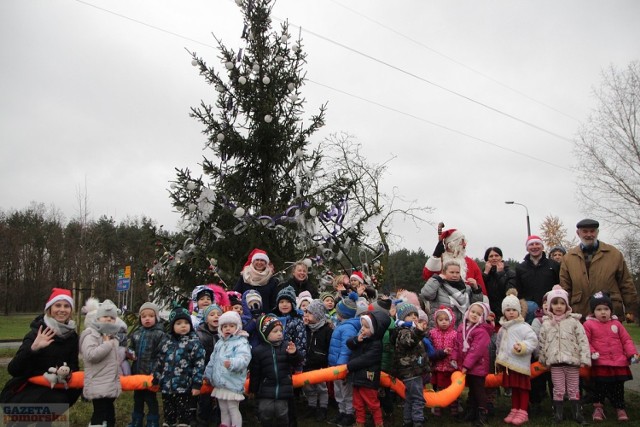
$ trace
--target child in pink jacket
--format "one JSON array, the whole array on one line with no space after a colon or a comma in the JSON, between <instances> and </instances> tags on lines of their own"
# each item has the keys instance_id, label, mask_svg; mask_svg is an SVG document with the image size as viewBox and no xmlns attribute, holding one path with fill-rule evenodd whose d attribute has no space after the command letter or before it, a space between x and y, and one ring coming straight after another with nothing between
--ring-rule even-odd
<instances>
[{"instance_id":1,"label":"child in pink jacket","mask_svg":"<svg viewBox=\"0 0 640 427\"><path fill-rule=\"evenodd\" d=\"M435 327L431 329L429 333L433 346L436 351L435 363L432 369L431 381L434 391L443 390L451 385L451 376L455 369L452 363L453 359L457 353L457 333L455 329L455 315L449 307L442 305L434 312L433 316ZM457 416L458 402L456 399L449 407L452 416ZM434 408L433 414L436 416L441 416L441 408Z\"/></svg>"},{"instance_id":2,"label":"child in pink jacket","mask_svg":"<svg viewBox=\"0 0 640 427\"><path fill-rule=\"evenodd\" d=\"M598 292L590 298L590 309L591 313L584 324L584 328L589 341L592 361L591 378L594 383L594 389L595 399L593 417L593 421L602 421L605 417L603 407L604 399L608 398L616 410L618 421L625 421L629 419L625 411L624 390L624 382L633 378L629 367L629 363L637 363L638 359L635 346L630 336L622 324L612 312L612 303L608 293Z\"/></svg>"}]
</instances>

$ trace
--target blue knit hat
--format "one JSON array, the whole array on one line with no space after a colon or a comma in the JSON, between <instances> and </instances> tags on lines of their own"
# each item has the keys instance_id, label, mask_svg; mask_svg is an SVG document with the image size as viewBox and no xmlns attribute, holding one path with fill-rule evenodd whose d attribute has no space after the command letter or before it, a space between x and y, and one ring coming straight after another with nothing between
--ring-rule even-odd
<instances>
[{"instance_id":1,"label":"blue knit hat","mask_svg":"<svg viewBox=\"0 0 640 427\"><path fill-rule=\"evenodd\" d=\"M208 306L203 310L203 318L205 322L207 318L210 313L215 310L220 312L221 315L223 312L222 308L216 304L212 304Z\"/></svg>"},{"instance_id":2,"label":"blue knit hat","mask_svg":"<svg viewBox=\"0 0 640 427\"><path fill-rule=\"evenodd\" d=\"M402 321L406 318L409 314L414 313L418 316L418 308L412 304L407 302L402 302L396 306L396 319Z\"/></svg>"},{"instance_id":3,"label":"blue knit hat","mask_svg":"<svg viewBox=\"0 0 640 427\"><path fill-rule=\"evenodd\" d=\"M356 314L357 307L356 303L358 300L358 294L352 291L347 297L342 299L336 306L336 310L340 317L344 319L348 319L353 318Z\"/></svg>"},{"instance_id":4,"label":"blue knit hat","mask_svg":"<svg viewBox=\"0 0 640 427\"><path fill-rule=\"evenodd\" d=\"M279 291L276 298L276 304L280 302L283 298L289 301L292 305L292 307L296 307L296 295L295 291L293 287L289 285Z\"/></svg>"}]
</instances>

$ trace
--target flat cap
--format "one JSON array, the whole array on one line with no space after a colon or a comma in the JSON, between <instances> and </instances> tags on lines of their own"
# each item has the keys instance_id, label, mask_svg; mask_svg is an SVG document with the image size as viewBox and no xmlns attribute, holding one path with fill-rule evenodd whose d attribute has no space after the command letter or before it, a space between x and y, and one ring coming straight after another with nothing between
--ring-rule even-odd
<instances>
[{"instance_id":1,"label":"flat cap","mask_svg":"<svg viewBox=\"0 0 640 427\"><path fill-rule=\"evenodd\" d=\"M576 226L578 229L583 228L599 228L599 222L595 220L591 219L584 219L580 221L579 221Z\"/></svg>"}]
</instances>

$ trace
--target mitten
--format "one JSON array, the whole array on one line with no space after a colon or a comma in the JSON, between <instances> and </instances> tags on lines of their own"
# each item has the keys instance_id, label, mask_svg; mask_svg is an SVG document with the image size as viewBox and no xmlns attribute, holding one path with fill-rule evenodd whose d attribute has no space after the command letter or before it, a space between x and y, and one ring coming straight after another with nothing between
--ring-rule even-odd
<instances>
[{"instance_id":1,"label":"mitten","mask_svg":"<svg viewBox=\"0 0 640 427\"><path fill-rule=\"evenodd\" d=\"M439 239L438 243L437 243L433 253L433 256L437 258L440 258L445 251L445 247L443 241Z\"/></svg>"}]
</instances>

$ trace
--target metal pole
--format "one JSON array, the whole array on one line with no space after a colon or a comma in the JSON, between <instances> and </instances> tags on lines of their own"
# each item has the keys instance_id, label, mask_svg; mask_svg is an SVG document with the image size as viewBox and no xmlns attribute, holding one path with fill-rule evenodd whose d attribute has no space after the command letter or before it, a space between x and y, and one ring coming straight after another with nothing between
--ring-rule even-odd
<instances>
[{"instance_id":1,"label":"metal pole","mask_svg":"<svg viewBox=\"0 0 640 427\"><path fill-rule=\"evenodd\" d=\"M517 202L511 201L505 201L505 204L514 205L518 205L524 207L526 211L527 234L527 237L531 235L530 218L528 209L526 205Z\"/></svg>"}]
</instances>

